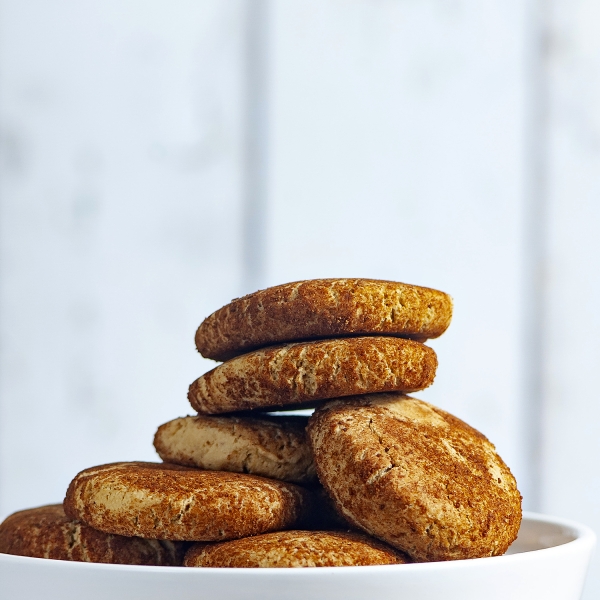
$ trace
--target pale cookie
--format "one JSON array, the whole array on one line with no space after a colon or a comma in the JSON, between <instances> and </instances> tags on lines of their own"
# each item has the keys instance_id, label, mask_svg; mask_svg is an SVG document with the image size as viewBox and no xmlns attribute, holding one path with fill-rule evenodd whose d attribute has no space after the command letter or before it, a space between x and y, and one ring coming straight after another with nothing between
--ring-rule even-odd
<instances>
[{"instance_id":1,"label":"pale cookie","mask_svg":"<svg viewBox=\"0 0 600 600\"><path fill-rule=\"evenodd\" d=\"M441 291L397 282L365 279L322 279L296 282L272 287L235 300L206 318L198 329L195 338L197 348L203 356L222 361L250 350L269 345L311 339L366 335L385 335L407 337L423 340L440 336L448 328L452 314L452 298Z\"/></svg>"},{"instance_id":2,"label":"pale cookie","mask_svg":"<svg viewBox=\"0 0 600 600\"><path fill-rule=\"evenodd\" d=\"M418 561L437 561L502 555L517 536L521 520L521 499L513 476L492 445L483 435L457 418L427 403L397 394L376 394L363 397L331 402L316 410L309 422L308 431L320 480L345 518L355 526L405 552Z\"/></svg>"},{"instance_id":3,"label":"pale cookie","mask_svg":"<svg viewBox=\"0 0 600 600\"><path fill-rule=\"evenodd\" d=\"M292 527L304 516L312 500L312 495L307 491L292 484L251 475L190 469L178 465L135 462L131 463L117 463L90 468L79 473L70 484L64 503L65 512L68 517L79 520L99 530L114 534L160 539L196 541L215 541L233 539Z\"/></svg>"},{"instance_id":4,"label":"pale cookie","mask_svg":"<svg viewBox=\"0 0 600 600\"><path fill-rule=\"evenodd\" d=\"M287 417L263 415L259 418L249 417L197 415L199 416L179 418L160 426L154 438L154 445L160 457L166 462L210 470L246 473L298 483L308 483L316 481L316 473L305 431L308 417L294 416Z\"/></svg>"},{"instance_id":5,"label":"pale cookie","mask_svg":"<svg viewBox=\"0 0 600 600\"><path fill-rule=\"evenodd\" d=\"M0 525L0 553L59 560L119 564L181 566L187 543L123 536L104 533L66 517L62 505L49 505L17 512L11 515Z\"/></svg>"},{"instance_id":6,"label":"pale cookie","mask_svg":"<svg viewBox=\"0 0 600 600\"><path fill-rule=\"evenodd\" d=\"M193 408L199 412L210 414L295 405L345 396L388 391L416 391L427 387L433 382L437 365L436 353L430 348L416 341L389 337L358 337L297 343L261 349L232 359L203 375L190 386L188 397Z\"/></svg>"},{"instance_id":7,"label":"pale cookie","mask_svg":"<svg viewBox=\"0 0 600 600\"><path fill-rule=\"evenodd\" d=\"M353 532L313 531L301 531L297 530L271 533L233 541L213 544L195 544L188 551L184 560L184 566L193 567L281 568L355 566L401 564L409 561L405 555L379 541L362 534Z\"/></svg>"}]
</instances>

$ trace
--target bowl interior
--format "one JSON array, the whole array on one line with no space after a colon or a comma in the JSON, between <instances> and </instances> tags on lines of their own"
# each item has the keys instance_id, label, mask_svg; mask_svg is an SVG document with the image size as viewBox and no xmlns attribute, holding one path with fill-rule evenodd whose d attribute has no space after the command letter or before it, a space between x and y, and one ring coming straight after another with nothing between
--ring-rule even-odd
<instances>
[{"instance_id":1,"label":"bowl interior","mask_svg":"<svg viewBox=\"0 0 600 600\"><path fill-rule=\"evenodd\" d=\"M578 538L578 532L572 527L564 524L552 522L536 518L532 515L525 515L517 538L510 547L506 553L508 555L516 554L549 548L562 545L573 541Z\"/></svg>"}]
</instances>

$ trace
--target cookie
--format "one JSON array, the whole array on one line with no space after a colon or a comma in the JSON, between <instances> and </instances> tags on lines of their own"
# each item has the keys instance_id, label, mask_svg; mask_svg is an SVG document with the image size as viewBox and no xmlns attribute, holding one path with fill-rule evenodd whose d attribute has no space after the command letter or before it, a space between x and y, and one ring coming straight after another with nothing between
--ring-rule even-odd
<instances>
[{"instance_id":1,"label":"cookie","mask_svg":"<svg viewBox=\"0 0 600 600\"><path fill-rule=\"evenodd\" d=\"M109 534L98 531L82 523L70 519L65 515L62 505L49 505L18 512L11 515L0 525L0 553L41 558L72 561L138 565L152 565L181 566L188 544L161 540L153 540Z\"/></svg>"},{"instance_id":2,"label":"cookie","mask_svg":"<svg viewBox=\"0 0 600 600\"><path fill-rule=\"evenodd\" d=\"M222 361L263 346L295 341L323 338L370 335L385 335L407 337L423 340L440 336L448 327L452 316L452 298L441 291L396 282L365 279L322 279L296 282L272 287L235 300L206 318L196 332L195 340L198 350L204 357Z\"/></svg>"},{"instance_id":3,"label":"cookie","mask_svg":"<svg viewBox=\"0 0 600 600\"><path fill-rule=\"evenodd\" d=\"M316 481L316 473L305 431L308 417L294 416L287 417L263 415L259 418L229 416L225 417L200 415L193 417L178 418L160 426L154 438L154 445L159 455L164 461L177 464L211 470L247 473L298 483L308 483Z\"/></svg>"},{"instance_id":4,"label":"cookie","mask_svg":"<svg viewBox=\"0 0 600 600\"><path fill-rule=\"evenodd\" d=\"M197 470L177 465L137 462L104 465L84 470L76 476L69 486L64 503L65 512L69 518L79 520L99 530L121 535L160 539L196 541L215 541L233 539L292 527L303 517L311 502L310 492L293 484L245 474Z\"/></svg>"},{"instance_id":5,"label":"cookie","mask_svg":"<svg viewBox=\"0 0 600 600\"><path fill-rule=\"evenodd\" d=\"M437 359L434 350L414 340L379 336L335 339L291 344L261 349L232 359L203 375L190 386L188 397L193 408L199 412L209 414L294 405L351 395L388 391L417 391L433 383L437 365Z\"/></svg>"},{"instance_id":6,"label":"cookie","mask_svg":"<svg viewBox=\"0 0 600 600\"><path fill-rule=\"evenodd\" d=\"M317 567L379 565L400 564L408 562L407 557L396 550L363 534L351 532L315 531L302 531L301 530L270 533L223 543L193 545L187 553L184 562L185 567L226 567L259 568Z\"/></svg>"},{"instance_id":7,"label":"cookie","mask_svg":"<svg viewBox=\"0 0 600 600\"><path fill-rule=\"evenodd\" d=\"M521 520L521 500L514 477L485 436L450 414L425 402L397 394L376 394L328 403L315 411L309 422L308 431L319 478L339 510L351 524L409 554L415 561L438 561L502 555L517 536Z\"/></svg>"}]
</instances>

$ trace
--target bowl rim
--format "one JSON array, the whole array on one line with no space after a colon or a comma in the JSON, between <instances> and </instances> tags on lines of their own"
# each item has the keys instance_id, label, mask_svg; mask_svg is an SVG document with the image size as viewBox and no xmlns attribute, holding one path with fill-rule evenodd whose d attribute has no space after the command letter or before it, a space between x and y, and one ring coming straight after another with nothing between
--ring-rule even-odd
<instances>
[{"instance_id":1,"label":"bowl rim","mask_svg":"<svg viewBox=\"0 0 600 600\"><path fill-rule=\"evenodd\" d=\"M342 567L268 568L200 568L110 564L57 560L12 555L0 553L0 563L18 563L24 565L28 563L32 568L35 563L58 569L78 569L100 571L117 570L121 572L156 573L178 573L185 577L195 577L205 575L209 573L230 576L235 573L253 577L261 577L267 574L283 576L300 576L304 573L313 576L331 577L334 573L338 576L352 572L356 573L400 571L405 572L457 570L483 568L494 565L529 562L543 559L560 558L561 555L590 549L596 544L596 535L592 529L576 521L534 512L523 511L523 520L540 522L565 528L574 536L573 540L551 547L501 556L434 562L391 565L352 566Z\"/></svg>"}]
</instances>

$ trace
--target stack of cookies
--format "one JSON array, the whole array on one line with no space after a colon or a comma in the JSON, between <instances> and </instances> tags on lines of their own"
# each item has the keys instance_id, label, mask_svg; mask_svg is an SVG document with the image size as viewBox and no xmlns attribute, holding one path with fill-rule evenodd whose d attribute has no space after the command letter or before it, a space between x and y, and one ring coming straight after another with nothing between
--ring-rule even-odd
<instances>
[{"instance_id":1,"label":"stack of cookies","mask_svg":"<svg viewBox=\"0 0 600 600\"><path fill-rule=\"evenodd\" d=\"M483 435L443 410L405 395L432 385L437 365L436 353L422 342L443 334L450 322L453 302L444 292L395 282L358 279L332 279L299 282L270 288L236 300L209 316L196 331L196 345L202 356L224 362L191 383L188 398L197 415L175 419L159 427L153 443L164 463L117 463L84 470L71 482L63 505L18 512L0 525L0 552L61 559L140 564L182 564L193 567L289 567L362 565L463 559L503 554L516 537L521 519L521 500L513 475ZM316 408L310 418L285 413L300 408Z\"/></svg>"}]
</instances>

